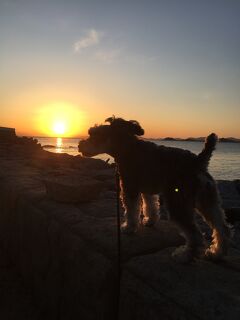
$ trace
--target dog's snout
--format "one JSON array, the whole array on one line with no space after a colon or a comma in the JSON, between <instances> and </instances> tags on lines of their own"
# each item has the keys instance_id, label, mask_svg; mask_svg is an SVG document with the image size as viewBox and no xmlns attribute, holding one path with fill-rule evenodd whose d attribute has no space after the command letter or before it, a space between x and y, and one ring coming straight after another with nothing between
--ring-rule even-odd
<instances>
[{"instance_id":1,"label":"dog's snout","mask_svg":"<svg viewBox=\"0 0 240 320\"><path fill-rule=\"evenodd\" d=\"M79 141L78 147L78 151L81 152L83 151L85 140L80 140L82 141Z\"/></svg>"},{"instance_id":2,"label":"dog's snout","mask_svg":"<svg viewBox=\"0 0 240 320\"><path fill-rule=\"evenodd\" d=\"M90 139L86 139L86 140L79 141L78 147L78 151L84 156L90 156L90 157L94 155L93 152L93 147L90 141L88 140Z\"/></svg>"}]
</instances>

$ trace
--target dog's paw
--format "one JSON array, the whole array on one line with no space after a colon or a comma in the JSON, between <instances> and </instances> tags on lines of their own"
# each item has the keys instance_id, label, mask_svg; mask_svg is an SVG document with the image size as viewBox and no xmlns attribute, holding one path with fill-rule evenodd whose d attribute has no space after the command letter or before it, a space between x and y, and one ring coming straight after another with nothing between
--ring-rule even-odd
<instances>
[{"instance_id":1,"label":"dog's paw","mask_svg":"<svg viewBox=\"0 0 240 320\"><path fill-rule=\"evenodd\" d=\"M214 261L218 262L216 261L220 261L222 260L224 256L224 252L220 250L217 250L213 247L215 246L212 246L206 250L205 253L205 259L208 260Z\"/></svg>"},{"instance_id":2,"label":"dog's paw","mask_svg":"<svg viewBox=\"0 0 240 320\"><path fill-rule=\"evenodd\" d=\"M194 257L193 256L192 251L188 246L184 245L185 246L181 246L174 250L173 254L172 252L172 257L176 262L184 264L189 263L193 260Z\"/></svg>"},{"instance_id":3,"label":"dog's paw","mask_svg":"<svg viewBox=\"0 0 240 320\"><path fill-rule=\"evenodd\" d=\"M226 256L228 252L229 246L229 239L225 238L224 241L223 241L219 243L218 241L214 240L213 241L209 248L205 251L205 259L215 261L219 261L223 260L224 256Z\"/></svg>"},{"instance_id":4,"label":"dog's paw","mask_svg":"<svg viewBox=\"0 0 240 320\"><path fill-rule=\"evenodd\" d=\"M160 218L159 215L155 215L151 217L145 217L143 221L143 225L147 227L152 227L158 222Z\"/></svg>"},{"instance_id":5,"label":"dog's paw","mask_svg":"<svg viewBox=\"0 0 240 320\"><path fill-rule=\"evenodd\" d=\"M136 232L137 230L137 226L130 225L125 223L125 225L124 223L121 227L121 232L124 234L132 234Z\"/></svg>"}]
</instances>

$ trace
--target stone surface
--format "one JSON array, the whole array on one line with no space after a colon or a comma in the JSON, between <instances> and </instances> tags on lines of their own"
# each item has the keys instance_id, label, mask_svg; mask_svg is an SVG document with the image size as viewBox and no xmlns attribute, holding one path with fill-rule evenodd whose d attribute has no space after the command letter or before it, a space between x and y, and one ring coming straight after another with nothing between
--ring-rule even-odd
<instances>
[{"instance_id":1,"label":"stone surface","mask_svg":"<svg viewBox=\"0 0 240 320\"><path fill-rule=\"evenodd\" d=\"M32 297L29 291L24 285L23 281L19 275L18 271L15 267L9 260L6 253L5 253L0 246L0 320L39 320L43 318L39 309L34 305Z\"/></svg>"},{"instance_id":2,"label":"stone surface","mask_svg":"<svg viewBox=\"0 0 240 320\"><path fill-rule=\"evenodd\" d=\"M108 320L117 319L118 284L117 267L118 250L117 241L116 199L114 168L101 160L73 157L66 154L55 154L41 150L30 141L0 149L0 242L8 253L42 313L42 319L58 319ZM236 231L233 245L235 252L220 265L200 260L190 265L177 265L171 258L172 247L180 245L184 241L173 224L167 221L161 221L153 228L140 227L135 235L121 235L121 247L122 271L119 320L172 319L237 319L239 314L239 252L238 248L240 229L236 221L233 227ZM220 181L218 185L225 204L225 209L231 209L239 202L238 182ZM84 199L92 200L88 202L74 202L71 197L80 196L77 192L79 185L84 193ZM55 183L51 199L46 192L46 181ZM101 186L100 191L93 197L93 185L87 185L87 180Z\"/></svg>"},{"instance_id":3,"label":"stone surface","mask_svg":"<svg viewBox=\"0 0 240 320\"><path fill-rule=\"evenodd\" d=\"M227 208L226 207L225 212L227 219L227 221L232 224L236 224L235 223L240 221L240 207L235 207L237 208L232 207L234 208Z\"/></svg>"},{"instance_id":4,"label":"stone surface","mask_svg":"<svg viewBox=\"0 0 240 320\"><path fill-rule=\"evenodd\" d=\"M95 179L88 178L80 176L60 176L55 178L45 179L44 182L46 187L47 195L49 198L59 202L73 203L82 202L88 202L97 198L102 190L104 185L99 181Z\"/></svg>"},{"instance_id":5,"label":"stone surface","mask_svg":"<svg viewBox=\"0 0 240 320\"><path fill-rule=\"evenodd\" d=\"M195 316L187 310L181 307L181 305L177 303L168 297L161 293L161 288L157 291L146 282L140 278L125 269L123 273L121 288L121 294L119 310L119 319L124 320L149 320L147 319L156 320L162 319L167 320L194 320L199 318Z\"/></svg>"},{"instance_id":6,"label":"stone surface","mask_svg":"<svg viewBox=\"0 0 240 320\"><path fill-rule=\"evenodd\" d=\"M15 130L14 128L0 127L0 144L3 143L9 143L15 140L16 139L16 135Z\"/></svg>"},{"instance_id":7,"label":"stone surface","mask_svg":"<svg viewBox=\"0 0 240 320\"><path fill-rule=\"evenodd\" d=\"M151 319L158 319L159 315L166 319L235 319L239 319L240 310L239 297L240 299L239 291L240 275L239 271L233 269L225 263L218 265L204 261L198 261L192 264L187 265L177 264L170 256L171 249L167 249L155 254L142 257L133 258L125 267L122 282L122 290L120 307L122 319L146 319L151 316ZM150 288L148 300L146 299L147 291L146 287ZM136 297L141 312L139 312L137 305L134 309L134 303L136 306ZM238 253L238 263L240 263L240 258ZM130 293L132 299L128 298Z\"/></svg>"},{"instance_id":8,"label":"stone surface","mask_svg":"<svg viewBox=\"0 0 240 320\"><path fill-rule=\"evenodd\" d=\"M39 204L39 208L46 213L51 212L54 217L65 226L69 228L73 233L80 236L92 246L99 249L98 250L111 259L115 259L117 252L117 224L115 204L112 200L112 206L105 204L105 208L107 208L109 215L106 216L99 214L98 202L95 200L95 206L92 207L92 203L75 206L65 205L61 205L61 208L55 201L42 200ZM131 235L121 234L122 246L122 258L125 260L132 256L157 251L168 246L179 245L183 243L183 238L179 235L175 226L171 223L167 221L160 221L155 227L151 228L141 227L136 234ZM102 199L99 203L103 205Z\"/></svg>"}]
</instances>

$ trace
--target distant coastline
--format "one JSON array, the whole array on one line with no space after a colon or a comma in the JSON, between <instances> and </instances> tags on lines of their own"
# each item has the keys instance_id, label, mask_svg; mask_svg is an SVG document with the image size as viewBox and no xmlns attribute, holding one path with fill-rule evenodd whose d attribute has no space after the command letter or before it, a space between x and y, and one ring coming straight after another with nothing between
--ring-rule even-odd
<instances>
[{"instance_id":1,"label":"distant coastline","mask_svg":"<svg viewBox=\"0 0 240 320\"><path fill-rule=\"evenodd\" d=\"M205 141L205 137L199 137L195 138L191 137L187 138L180 138L166 137L164 138L145 138L148 140L152 140L169 141L181 141L198 142L203 142ZM224 142L224 143L228 142L233 143L240 143L240 139L232 137L227 137L229 138L219 138L219 142Z\"/></svg>"}]
</instances>

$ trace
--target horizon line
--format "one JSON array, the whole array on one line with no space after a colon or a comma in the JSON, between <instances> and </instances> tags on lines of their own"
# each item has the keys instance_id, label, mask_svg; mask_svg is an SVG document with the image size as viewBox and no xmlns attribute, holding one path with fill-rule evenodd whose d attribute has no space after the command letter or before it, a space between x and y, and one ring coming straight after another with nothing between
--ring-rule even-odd
<instances>
[{"instance_id":1,"label":"horizon line","mask_svg":"<svg viewBox=\"0 0 240 320\"><path fill-rule=\"evenodd\" d=\"M158 137L156 138L152 137L142 136L143 139L154 140L168 140L166 139L172 140L170 139L182 141L189 139L196 139L197 142L198 140L199 139L204 139L208 136L199 136L195 137L191 136L185 138L177 137L172 137L168 136L164 137ZM45 136L35 135L37 136L31 135L19 135L19 137L23 137L42 138L51 138L74 139L81 139L89 137L87 136L89 135L84 135L76 137L76 136L71 137L69 136L65 137L57 136ZM228 137L218 137L219 141L221 139L227 139L240 140L240 137L226 136Z\"/></svg>"}]
</instances>

